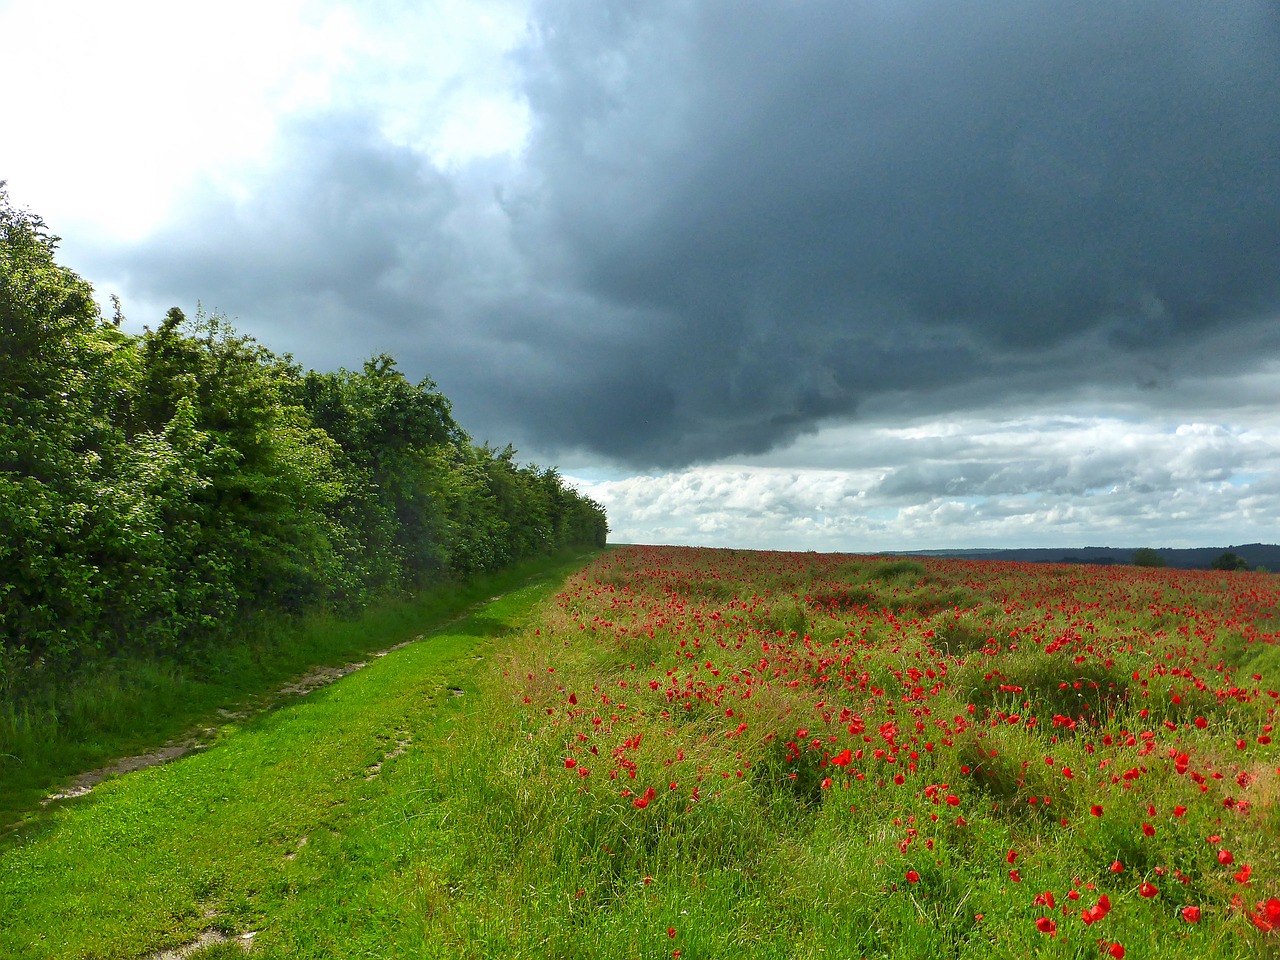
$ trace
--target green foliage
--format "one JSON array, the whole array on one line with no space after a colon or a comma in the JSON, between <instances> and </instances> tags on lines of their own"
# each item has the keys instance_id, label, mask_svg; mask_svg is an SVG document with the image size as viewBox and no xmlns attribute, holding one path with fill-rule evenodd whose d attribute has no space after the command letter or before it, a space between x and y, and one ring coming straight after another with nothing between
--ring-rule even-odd
<instances>
[{"instance_id":1,"label":"green foliage","mask_svg":"<svg viewBox=\"0 0 1280 960\"><path fill-rule=\"evenodd\" d=\"M57 241L38 217L11 207L0 183L0 696L7 698L116 655L162 657L202 663L243 623L264 612L359 608L376 597L457 575L492 570L573 544L602 544L608 527L601 507L565 486L556 471L515 464L514 451L476 447L452 417L450 403L428 378L413 385L386 354L373 357L357 372L309 373L214 316L171 308L157 329L132 336L100 314L89 285L54 260Z\"/></svg>"},{"instance_id":2,"label":"green foliage","mask_svg":"<svg viewBox=\"0 0 1280 960\"><path fill-rule=\"evenodd\" d=\"M1166 562L1159 552L1153 548L1143 547L1135 550L1133 554L1132 561L1133 565L1143 567L1158 568L1166 566Z\"/></svg>"},{"instance_id":3,"label":"green foliage","mask_svg":"<svg viewBox=\"0 0 1280 960\"><path fill-rule=\"evenodd\" d=\"M1210 569L1226 571L1248 570L1249 566L1247 561L1233 552L1227 551L1215 559L1210 565Z\"/></svg>"}]
</instances>

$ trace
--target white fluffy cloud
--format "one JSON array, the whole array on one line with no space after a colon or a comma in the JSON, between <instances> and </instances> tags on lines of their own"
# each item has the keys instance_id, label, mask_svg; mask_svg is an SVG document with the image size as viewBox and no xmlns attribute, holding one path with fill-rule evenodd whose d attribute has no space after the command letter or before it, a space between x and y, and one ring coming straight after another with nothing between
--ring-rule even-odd
<instances>
[{"instance_id":1,"label":"white fluffy cloud","mask_svg":"<svg viewBox=\"0 0 1280 960\"><path fill-rule=\"evenodd\" d=\"M831 458L836 447L843 451L843 467L784 467L765 463L708 465L665 474L578 483L609 510L614 541L855 551L945 547L1224 544L1276 539L1280 514L1280 423L1265 420L1249 425L1132 422L1100 418L1037 416L1014 420L982 419L926 422L898 428L853 426L828 430L771 460Z\"/></svg>"}]
</instances>

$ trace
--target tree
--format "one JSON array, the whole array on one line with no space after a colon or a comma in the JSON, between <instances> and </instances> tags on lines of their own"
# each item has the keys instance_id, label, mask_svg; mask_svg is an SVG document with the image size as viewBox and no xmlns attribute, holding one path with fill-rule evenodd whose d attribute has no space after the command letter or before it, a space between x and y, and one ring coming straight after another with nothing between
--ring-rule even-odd
<instances>
[{"instance_id":1,"label":"tree","mask_svg":"<svg viewBox=\"0 0 1280 960\"><path fill-rule=\"evenodd\" d=\"M1224 571L1249 570L1249 565L1247 561L1233 552L1227 551L1222 554L1213 561L1210 565L1210 569Z\"/></svg>"},{"instance_id":2,"label":"tree","mask_svg":"<svg viewBox=\"0 0 1280 960\"><path fill-rule=\"evenodd\" d=\"M370 359L359 372L305 373L288 355L278 356L219 317L170 309L157 329L136 336L123 331L120 302L104 320L88 283L55 261L57 240L38 216L12 208L0 181L0 696L40 671L46 678L115 656L171 657L191 663L235 634L246 618L278 610L296 614L319 607L353 607L429 578L490 569L561 546L604 542L608 525L601 507L566 486L556 471L516 465L513 450L476 446L453 418L449 401L428 378L412 384L385 353Z\"/></svg>"},{"instance_id":3,"label":"tree","mask_svg":"<svg viewBox=\"0 0 1280 960\"><path fill-rule=\"evenodd\" d=\"M1147 547L1143 547L1134 551L1132 561L1134 566L1157 568L1166 566L1166 561L1156 549Z\"/></svg>"}]
</instances>

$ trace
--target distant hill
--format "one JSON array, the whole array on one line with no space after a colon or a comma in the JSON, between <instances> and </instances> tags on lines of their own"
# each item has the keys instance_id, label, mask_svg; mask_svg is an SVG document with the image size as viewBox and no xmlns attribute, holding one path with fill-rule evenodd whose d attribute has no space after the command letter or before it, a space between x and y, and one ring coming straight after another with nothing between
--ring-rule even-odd
<instances>
[{"instance_id":1,"label":"distant hill","mask_svg":"<svg viewBox=\"0 0 1280 960\"><path fill-rule=\"evenodd\" d=\"M1047 563L1079 563L1109 565L1130 565L1136 547L1119 548L1109 547L1083 547L1077 548L976 549L887 551L885 555L922 556ZM1228 551L1244 559L1252 569L1262 566L1273 571L1280 571L1280 544L1251 543L1224 547L1178 548L1155 548L1168 567L1188 569L1209 569L1214 560Z\"/></svg>"}]
</instances>

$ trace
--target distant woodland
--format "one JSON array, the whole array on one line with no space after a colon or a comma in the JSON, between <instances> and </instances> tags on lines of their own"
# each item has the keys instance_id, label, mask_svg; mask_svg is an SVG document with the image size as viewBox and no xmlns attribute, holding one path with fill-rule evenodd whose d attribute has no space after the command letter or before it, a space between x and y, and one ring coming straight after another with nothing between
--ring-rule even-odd
<instances>
[{"instance_id":1,"label":"distant woodland","mask_svg":"<svg viewBox=\"0 0 1280 960\"><path fill-rule=\"evenodd\" d=\"M412 384L389 356L375 356L355 371L315 372L273 352L216 316L186 317L177 307L141 336L124 332L118 302L114 318L103 318L89 284L54 260L57 240L38 216L13 208L0 182L0 676L0 694L31 670L52 671L115 655L196 657L260 611L356 610L373 599L446 578L499 568L523 558L577 544L604 545L608 527L603 508L566 485L555 469L517 464L513 450L477 445L452 417L450 403L429 379Z\"/></svg>"}]
</instances>

